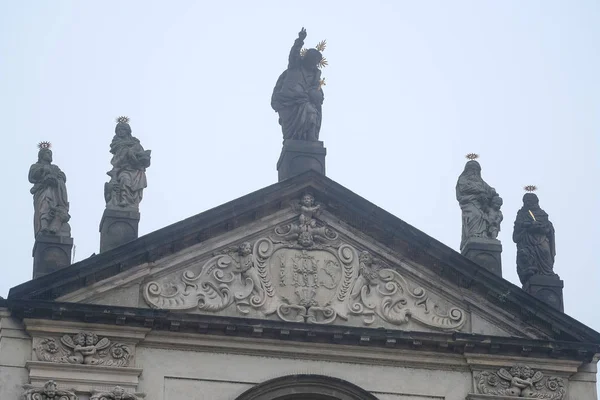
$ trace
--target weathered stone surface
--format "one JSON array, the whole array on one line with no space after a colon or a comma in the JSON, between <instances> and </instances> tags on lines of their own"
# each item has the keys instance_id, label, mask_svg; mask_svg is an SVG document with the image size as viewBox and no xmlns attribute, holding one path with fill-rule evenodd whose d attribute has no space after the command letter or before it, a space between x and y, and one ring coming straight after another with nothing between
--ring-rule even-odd
<instances>
[{"instance_id":1,"label":"weathered stone surface","mask_svg":"<svg viewBox=\"0 0 600 400\"><path fill-rule=\"evenodd\" d=\"M161 309L188 310L195 312L280 319L284 321L318 324L345 324L363 326L405 326L411 323L437 330L460 330L467 321L467 315L464 310L450 304L444 304L425 289L410 282L400 273L365 250L361 250L341 240L337 232L318 218L324 207L316 202L311 194L306 194L291 205L297 213L297 218L273 230L271 235L258 238L253 244L245 242L215 254L199 268L187 270L178 276L169 275L145 284L143 289L144 299L150 306Z\"/></svg>"},{"instance_id":2,"label":"weathered stone surface","mask_svg":"<svg viewBox=\"0 0 600 400\"><path fill-rule=\"evenodd\" d=\"M140 213L134 210L118 209L112 209L108 208L104 211L100 225L100 253L122 245L135 239L138 237L138 228L140 217Z\"/></svg>"},{"instance_id":3,"label":"weathered stone surface","mask_svg":"<svg viewBox=\"0 0 600 400\"><path fill-rule=\"evenodd\" d=\"M34 350L37 356L38 360L47 362L77 364L114 366L118 367L127 366L132 358L132 349L124 343L112 342L107 337L101 338L96 334L92 332L81 332L74 335L63 335L60 339L53 337L35 338L34 343Z\"/></svg>"},{"instance_id":4,"label":"weathered stone surface","mask_svg":"<svg viewBox=\"0 0 600 400\"><path fill-rule=\"evenodd\" d=\"M303 27L290 52L288 67L279 77L274 88L271 101L271 106L279 115L279 122L282 128L284 139L288 139L308 141L318 141L322 116L322 105L324 97L319 66L323 65L321 52L316 49L311 49L301 52L306 36L306 31Z\"/></svg>"},{"instance_id":5,"label":"weathered stone surface","mask_svg":"<svg viewBox=\"0 0 600 400\"><path fill-rule=\"evenodd\" d=\"M524 284L523 289L545 303L561 311L564 311L563 298L563 292L564 282L557 276L541 275L534 275Z\"/></svg>"},{"instance_id":6,"label":"weathered stone surface","mask_svg":"<svg viewBox=\"0 0 600 400\"><path fill-rule=\"evenodd\" d=\"M68 223L70 218L69 211L69 205L66 186L66 176L57 165L52 164L52 153L49 142L43 142L39 144L38 162L31 166L29 172L29 181L34 184L31 191L34 197L34 234L37 238L38 234L70 237L70 227Z\"/></svg>"},{"instance_id":7,"label":"weathered stone surface","mask_svg":"<svg viewBox=\"0 0 600 400\"><path fill-rule=\"evenodd\" d=\"M468 240L462 250L462 254L466 257L472 260L483 267L499 276L502 276L502 267L501 260L502 246L500 241L495 239L487 239L473 238Z\"/></svg>"},{"instance_id":8,"label":"weathered stone surface","mask_svg":"<svg viewBox=\"0 0 600 400\"><path fill-rule=\"evenodd\" d=\"M93 391L90 400L139 400L145 397L145 393L131 393L127 392L124 388L120 386L115 386L112 390L108 391Z\"/></svg>"},{"instance_id":9,"label":"weathered stone surface","mask_svg":"<svg viewBox=\"0 0 600 400\"><path fill-rule=\"evenodd\" d=\"M536 371L526 365L515 365L510 368L501 368L496 371L484 371L475 376L477 393L488 395L527 398L541 398L551 400L565 400L567 392L563 378L554 376L547 376L540 371Z\"/></svg>"},{"instance_id":10,"label":"weathered stone surface","mask_svg":"<svg viewBox=\"0 0 600 400\"><path fill-rule=\"evenodd\" d=\"M40 233L36 237L35 243L33 248L32 255L34 259L33 272L33 279L55 272L70 265L72 256L73 239L69 237L56 235L49 235Z\"/></svg>"},{"instance_id":11,"label":"weathered stone surface","mask_svg":"<svg viewBox=\"0 0 600 400\"><path fill-rule=\"evenodd\" d=\"M500 224L503 218L501 210L502 200L494 188L488 185L481 177L481 166L476 160L470 160L466 164L463 172L458 179L456 187L456 196L462 211L462 235L460 247L462 252L468 241L472 239L482 240L487 239L496 239L500 230Z\"/></svg>"},{"instance_id":12,"label":"weathered stone surface","mask_svg":"<svg viewBox=\"0 0 600 400\"><path fill-rule=\"evenodd\" d=\"M517 245L517 271L522 284L525 284L533 275L544 275L558 278L553 269L556 251L555 248L555 233L553 225L548 218L548 214L540 208L538 196L533 193L526 193L523 197L523 207L518 211L514 226L513 236L513 240Z\"/></svg>"},{"instance_id":13,"label":"weathered stone surface","mask_svg":"<svg viewBox=\"0 0 600 400\"><path fill-rule=\"evenodd\" d=\"M78 397L73 391L67 390L58 389L57 384L53 380L49 380L43 387L38 387L31 385L24 385L25 390L22 396L23 400L77 400Z\"/></svg>"},{"instance_id":14,"label":"weathered stone surface","mask_svg":"<svg viewBox=\"0 0 600 400\"><path fill-rule=\"evenodd\" d=\"M132 136L132 131L127 117L118 117L114 136L110 146L110 151L113 155L111 162L113 167L111 171L107 172L111 179L105 185L104 192L107 209L128 210L138 210L143 196L143 190L147 187L146 170L150 165L151 151L143 148L138 139Z\"/></svg>"},{"instance_id":15,"label":"weathered stone surface","mask_svg":"<svg viewBox=\"0 0 600 400\"><path fill-rule=\"evenodd\" d=\"M289 140L285 140L283 146L281 154L277 164L279 182L309 170L313 170L323 174L326 172L325 163L326 150L321 141L315 141L311 142L299 140Z\"/></svg>"}]
</instances>

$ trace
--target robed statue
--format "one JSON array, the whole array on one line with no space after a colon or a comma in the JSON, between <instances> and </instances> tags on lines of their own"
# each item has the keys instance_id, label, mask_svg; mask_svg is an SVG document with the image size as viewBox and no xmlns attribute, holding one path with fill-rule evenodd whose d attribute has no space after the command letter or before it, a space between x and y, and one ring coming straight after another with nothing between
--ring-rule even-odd
<instances>
[{"instance_id":1,"label":"robed statue","mask_svg":"<svg viewBox=\"0 0 600 400\"><path fill-rule=\"evenodd\" d=\"M150 165L151 154L151 150L144 150L138 139L132 136L132 131L127 117L118 117L115 130L115 134L110 145L110 151L113 155L111 162L113 169L106 174L110 176L110 181L106 183L104 191L107 208L118 209L138 209L143 196L143 190L147 187L146 170Z\"/></svg>"},{"instance_id":2,"label":"robed statue","mask_svg":"<svg viewBox=\"0 0 600 400\"><path fill-rule=\"evenodd\" d=\"M64 236L69 237L71 230L68 222L70 218L69 211L69 205L66 186L66 176L59 167L53 164L51 146L49 142L41 142L39 145L38 159L37 163L31 165L29 172L29 181L34 184L30 192L33 194L34 204L34 235L42 234Z\"/></svg>"},{"instance_id":3,"label":"robed statue","mask_svg":"<svg viewBox=\"0 0 600 400\"><path fill-rule=\"evenodd\" d=\"M460 247L462 252L462 250L470 239L474 238L483 239L496 239L500 230L500 224L503 218L500 208L502 205L502 200L494 188L488 185L481 177L481 167L479 163L473 159L466 163L464 170L457 181L456 190L456 197L459 203L462 213L462 235Z\"/></svg>"},{"instance_id":4,"label":"robed statue","mask_svg":"<svg viewBox=\"0 0 600 400\"><path fill-rule=\"evenodd\" d=\"M533 193L526 193L523 198L523 207L518 211L514 225L513 240L517 245L517 271L522 284L524 284L534 275L543 275L557 277L553 270L555 255L555 232L546 212L540 208L538 196Z\"/></svg>"},{"instance_id":5,"label":"robed statue","mask_svg":"<svg viewBox=\"0 0 600 400\"><path fill-rule=\"evenodd\" d=\"M271 101L272 108L279 114L279 123L282 128L284 140L289 139L295 140L318 141L322 117L322 106L324 99L320 67L326 65L321 52L315 47L302 52L302 47L307 34L303 27L290 51L288 67L279 77L274 88ZM324 49L325 43L321 42L318 47Z\"/></svg>"}]
</instances>

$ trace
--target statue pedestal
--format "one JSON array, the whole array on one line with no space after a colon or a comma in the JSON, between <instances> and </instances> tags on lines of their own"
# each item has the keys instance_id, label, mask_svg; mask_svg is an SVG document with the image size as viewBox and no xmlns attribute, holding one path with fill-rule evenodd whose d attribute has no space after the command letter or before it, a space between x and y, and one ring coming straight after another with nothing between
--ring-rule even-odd
<instances>
[{"instance_id":1,"label":"statue pedestal","mask_svg":"<svg viewBox=\"0 0 600 400\"><path fill-rule=\"evenodd\" d=\"M136 239L138 236L138 227L140 218L140 214L137 210L127 209L110 209L106 208L104 212L100 224L100 253L114 248Z\"/></svg>"},{"instance_id":2,"label":"statue pedestal","mask_svg":"<svg viewBox=\"0 0 600 400\"><path fill-rule=\"evenodd\" d=\"M467 241L461 253L466 257L495 274L501 277L502 275L502 267L501 260L502 246L500 241L496 239L472 238Z\"/></svg>"},{"instance_id":3,"label":"statue pedestal","mask_svg":"<svg viewBox=\"0 0 600 400\"><path fill-rule=\"evenodd\" d=\"M71 265L71 261L73 242L72 237L52 235L38 234L36 237L32 253L34 259L33 272L33 279L46 275Z\"/></svg>"},{"instance_id":4,"label":"statue pedestal","mask_svg":"<svg viewBox=\"0 0 600 400\"><path fill-rule=\"evenodd\" d=\"M314 170L325 175L325 162L326 150L321 141L288 140L284 140L283 147L280 157L277 164L278 176L279 182L309 170Z\"/></svg>"},{"instance_id":5,"label":"statue pedestal","mask_svg":"<svg viewBox=\"0 0 600 400\"><path fill-rule=\"evenodd\" d=\"M530 294L547 304L561 311L564 311L563 298L563 292L564 282L556 275L534 275L523 285L523 289Z\"/></svg>"}]
</instances>

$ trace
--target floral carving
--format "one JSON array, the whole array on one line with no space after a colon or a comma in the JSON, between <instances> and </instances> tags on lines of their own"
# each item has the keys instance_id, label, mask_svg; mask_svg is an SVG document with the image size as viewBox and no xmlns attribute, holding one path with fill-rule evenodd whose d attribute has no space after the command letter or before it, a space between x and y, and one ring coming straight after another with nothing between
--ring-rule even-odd
<instances>
[{"instance_id":1,"label":"floral carving","mask_svg":"<svg viewBox=\"0 0 600 400\"><path fill-rule=\"evenodd\" d=\"M37 387L28 384L23 386L25 390L22 396L22 400L78 400L78 398L74 392L65 390L59 390L55 382L50 380L42 387Z\"/></svg>"},{"instance_id":2,"label":"floral carving","mask_svg":"<svg viewBox=\"0 0 600 400\"><path fill-rule=\"evenodd\" d=\"M502 368L497 371L482 371L476 378L477 383L476 385L479 393L492 395L551 400L564 400L566 396L566 391L563 379L559 377L551 376L546 376L540 371L534 371L530 366L518 364L509 369Z\"/></svg>"},{"instance_id":3,"label":"floral carving","mask_svg":"<svg viewBox=\"0 0 600 400\"><path fill-rule=\"evenodd\" d=\"M320 324L347 323L372 326L403 325L413 322L440 330L458 330L466 323L465 311L455 307L442 307L423 288L410 285L402 275L365 251L359 253L356 248L339 240L339 235L320 218L324 206L316 202L312 194L304 194L300 200L292 204L292 209L299 214L290 222L275 228L273 236L260 238L252 244L247 242L220 251L202 265L185 271L178 277L165 277L144 285L144 299L153 307L161 309L196 310L203 312L219 312L234 306L240 314L256 317L278 318L285 321Z\"/></svg>"},{"instance_id":4,"label":"floral carving","mask_svg":"<svg viewBox=\"0 0 600 400\"><path fill-rule=\"evenodd\" d=\"M129 393L125 391L121 386L116 386L109 392L103 392L95 390L92 393L90 400L140 400L145 397L145 393Z\"/></svg>"},{"instance_id":5,"label":"floral carving","mask_svg":"<svg viewBox=\"0 0 600 400\"><path fill-rule=\"evenodd\" d=\"M122 343L113 343L107 338L100 339L96 334L89 332L81 332L74 335L64 335L58 340L54 338L43 338L35 345L34 349L39 360L44 361L62 363L95 365L118 366L127 366L131 356L131 351L129 347Z\"/></svg>"}]
</instances>

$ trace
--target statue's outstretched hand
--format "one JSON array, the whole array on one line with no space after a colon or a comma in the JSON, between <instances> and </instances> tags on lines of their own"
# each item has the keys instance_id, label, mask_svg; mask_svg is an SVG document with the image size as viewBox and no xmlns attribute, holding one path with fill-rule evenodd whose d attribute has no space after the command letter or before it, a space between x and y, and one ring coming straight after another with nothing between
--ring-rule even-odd
<instances>
[{"instance_id":1,"label":"statue's outstretched hand","mask_svg":"<svg viewBox=\"0 0 600 400\"><path fill-rule=\"evenodd\" d=\"M298 38L302 40L306 39L307 33L304 27L303 26L301 30L298 34Z\"/></svg>"}]
</instances>

